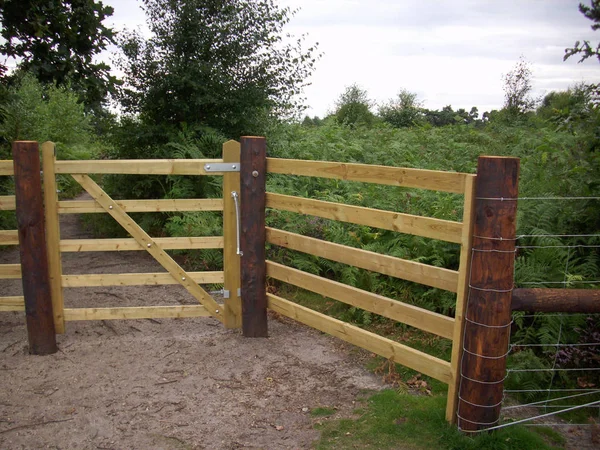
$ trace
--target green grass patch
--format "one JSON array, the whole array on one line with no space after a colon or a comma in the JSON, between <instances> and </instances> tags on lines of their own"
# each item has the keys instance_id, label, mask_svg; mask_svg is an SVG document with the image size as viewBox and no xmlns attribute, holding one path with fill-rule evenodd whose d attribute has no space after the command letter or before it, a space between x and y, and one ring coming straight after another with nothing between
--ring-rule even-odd
<instances>
[{"instance_id":1,"label":"green grass patch","mask_svg":"<svg viewBox=\"0 0 600 450\"><path fill-rule=\"evenodd\" d=\"M506 450L535 450L560 449L562 442L559 436L551 430L543 428L532 430L519 426L510 427L490 433L482 433L472 437L464 435L445 421L444 413L445 407L445 396L437 395L429 397L404 394L394 390L386 390L375 394L366 400L365 408L357 419L330 420L316 425L322 434L315 447L320 450L338 449L410 449L479 450L483 449Z\"/></svg>"},{"instance_id":2,"label":"green grass patch","mask_svg":"<svg viewBox=\"0 0 600 450\"><path fill-rule=\"evenodd\" d=\"M318 407L313 409L312 409L310 413L312 417L327 417L332 415L335 414L335 409L330 407Z\"/></svg>"}]
</instances>

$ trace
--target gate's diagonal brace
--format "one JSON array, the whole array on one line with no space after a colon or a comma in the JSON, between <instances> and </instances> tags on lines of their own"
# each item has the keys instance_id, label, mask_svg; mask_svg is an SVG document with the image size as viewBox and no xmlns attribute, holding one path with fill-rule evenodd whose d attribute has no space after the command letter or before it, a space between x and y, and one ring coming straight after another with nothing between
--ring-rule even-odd
<instances>
[{"instance_id":1,"label":"gate's diagonal brace","mask_svg":"<svg viewBox=\"0 0 600 450\"><path fill-rule=\"evenodd\" d=\"M204 306L211 315L222 321L223 321L221 308L208 293L192 280L190 276L162 249L154 241L112 198L105 193L101 187L92 180L89 176L72 174L71 176L88 192L105 211L109 214L145 249L171 274L176 281L180 284Z\"/></svg>"}]
</instances>

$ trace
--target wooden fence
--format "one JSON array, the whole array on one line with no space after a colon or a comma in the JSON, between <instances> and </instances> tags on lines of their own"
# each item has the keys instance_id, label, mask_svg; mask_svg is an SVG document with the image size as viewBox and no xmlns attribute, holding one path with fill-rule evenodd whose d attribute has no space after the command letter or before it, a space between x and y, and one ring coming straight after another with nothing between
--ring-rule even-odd
<instances>
[{"instance_id":1,"label":"wooden fence","mask_svg":"<svg viewBox=\"0 0 600 450\"><path fill-rule=\"evenodd\" d=\"M57 333L65 332L65 321L86 320L213 316L232 328L241 326L245 336L267 336L267 308L430 376L448 384L447 420L453 422L460 416L476 425L496 412L490 406L503 387L488 377L504 377L505 361L498 357L508 338L506 316L510 318L514 253L514 233L519 162L516 158L480 157L477 175L395 167L267 158L264 138L244 137L240 143L230 141L224 144L222 160L152 160L56 161L53 143L42 144L48 273L52 323ZM463 195L463 219L459 222L266 192L267 173L326 178L453 193ZM459 244L460 256L458 271L372 252L264 226L266 208L305 214ZM447 316L292 268L265 258L266 243L451 292L456 294L455 317ZM320 313L265 291L267 277L284 282L408 325L452 342L451 356L448 361ZM223 175L223 197L219 199L113 200L88 174ZM70 287L161 284L181 284L200 304L188 306L157 306L106 308L64 308L63 290ZM153 211L222 211L224 224L222 237L152 238L133 221L128 213ZM165 269L166 273L64 275L61 266L61 253L89 251L123 251L128 250L148 251ZM60 239L59 215L78 213L109 213L132 237L124 239ZM222 248L224 252L224 270L216 272L185 272L164 250ZM94 200L57 200L56 174L71 175ZM1 209L30 208L19 200L24 179L10 161L0 161L0 175L15 175L17 197L0 197ZM14 166L38 157L37 143L14 143ZM197 283L222 283L228 295L222 307ZM0 298L0 310L24 310L23 297ZM0 268L0 277L17 278L28 269L9 264ZM0 244L18 244L16 231L1 231ZM25 294L26 314L40 312ZM228 164L240 171L217 172L214 166Z\"/></svg>"}]
</instances>

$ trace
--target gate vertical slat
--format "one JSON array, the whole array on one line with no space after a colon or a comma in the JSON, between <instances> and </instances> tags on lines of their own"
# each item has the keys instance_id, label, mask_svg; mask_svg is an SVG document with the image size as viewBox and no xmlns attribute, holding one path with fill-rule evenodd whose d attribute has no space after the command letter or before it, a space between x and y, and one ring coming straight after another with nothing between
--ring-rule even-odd
<instances>
[{"instance_id":1,"label":"gate vertical slat","mask_svg":"<svg viewBox=\"0 0 600 450\"><path fill-rule=\"evenodd\" d=\"M223 225L224 247L223 253L224 267L224 289L227 293L224 303L224 324L226 328L242 328L242 313L241 300L237 290L241 287L240 274L240 258L237 252L237 235L238 219L236 215L236 209L234 200L232 196L232 192L240 193L240 172L226 172L223 176ZM223 144L223 162L240 164L240 143L232 140Z\"/></svg>"},{"instance_id":2,"label":"gate vertical slat","mask_svg":"<svg viewBox=\"0 0 600 450\"><path fill-rule=\"evenodd\" d=\"M56 156L55 151L55 144L51 142L44 142L42 146L43 176L47 249L49 278L52 299L54 322L56 333L65 333L64 308L62 277L62 266L60 246L60 232L58 208L58 200L55 167Z\"/></svg>"},{"instance_id":3,"label":"gate vertical slat","mask_svg":"<svg viewBox=\"0 0 600 450\"><path fill-rule=\"evenodd\" d=\"M266 275L265 246L266 242L265 214L266 200L266 145L264 137L241 137L241 146L240 196L241 204L241 249L243 253L241 258L242 304L242 328L244 337L268 337L267 316Z\"/></svg>"},{"instance_id":4,"label":"gate vertical slat","mask_svg":"<svg viewBox=\"0 0 600 450\"><path fill-rule=\"evenodd\" d=\"M451 379L448 389L448 395L446 411L446 420L451 423L455 423L458 401L458 393L460 377L460 360L462 356L463 338L465 312L467 303L466 298L468 294L469 286L469 272L471 260L474 215L475 182L476 176L473 175L466 178L465 183L464 203L463 212L463 226L461 242L458 285L451 360Z\"/></svg>"},{"instance_id":5,"label":"gate vertical slat","mask_svg":"<svg viewBox=\"0 0 600 450\"><path fill-rule=\"evenodd\" d=\"M40 157L38 143L33 141L18 141L13 143L12 147L14 166L15 193L22 278L29 346L29 353L40 355L55 353L57 349L48 271L44 217L40 168Z\"/></svg>"}]
</instances>

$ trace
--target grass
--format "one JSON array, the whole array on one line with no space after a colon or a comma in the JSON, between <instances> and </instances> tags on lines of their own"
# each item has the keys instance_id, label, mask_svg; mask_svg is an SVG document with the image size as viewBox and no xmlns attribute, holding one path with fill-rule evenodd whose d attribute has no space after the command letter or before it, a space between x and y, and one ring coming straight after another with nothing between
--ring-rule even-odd
<instances>
[{"instance_id":1,"label":"grass","mask_svg":"<svg viewBox=\"0 0 600 450\"><path fill-rule=\"evenodd\" d=\"M316 419L320 418L315 426L321 433L321 438L316 444L316 449L409 449L414 450L435 448L446 450L492 449L496 450L540 450L561 448L565 438L550 428L538 427L531 429L521 426L512 426L495 432L468 436L464 435L445 421L447 385L429 377L422 376L417 379L426 382L426 389L419 389L409 381L416 378L417 372L399 364L390 365L389 361L374 355L366 363L368 369L383 377L387 383L396 383L397 389L383 391L362 399L354 413L356 418L327 419L336 412L330 407L321 407L311 410L311 416ZM391 321L377 319L367 324L354 324L363 328L448 361L450 353L448 341ZM306 307L343 320L348 311L347 306L309 291L282 285L278 287L277 294ZM414 391L421 393L426 395L415 395Z\"/></svg>"},{"instance_id":2,"label":"grass","mask_svg":"<svg viewBox=\"0 0 600 450\"><path fill-rule=\"evenodd\" d=\"M490 433L483 433L472 437L461 434L455 427L448 424L444 419L445 395L417 396L392 390L384 390L362 400L365 407L358 411L358 418L323 421L315 426L321 431L321 438L315 445L318 450L339 449L406 449L415 450L436 448L442 450L480 450L484 449L503 450L534 450L561 449L564 441L559 434L550 429L542 428L531 430L518 426L511 427Z\"/></svg>"},{"instance_id":3,"label":"grass","mask_svg":"<svg viewBox=\"0 0 600 450\"><path fill-rule=\"evenodd\" d=\"M318 407L313 409L312 409L310 413L312 417L327 417L332 415L336 413L334 408L326 407Z\"/></svg>"}]
</instances>

